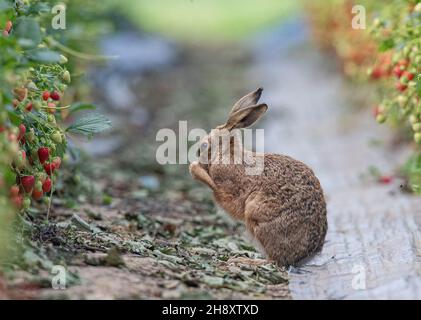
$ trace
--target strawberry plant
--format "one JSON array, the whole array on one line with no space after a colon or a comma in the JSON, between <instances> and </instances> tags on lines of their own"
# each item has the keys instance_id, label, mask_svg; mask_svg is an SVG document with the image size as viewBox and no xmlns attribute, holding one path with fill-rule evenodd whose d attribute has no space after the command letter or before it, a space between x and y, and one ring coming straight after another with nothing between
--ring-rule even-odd
<instances>
[{"instance_id":1,"label":"strawberry plant","mask_svg":"<svg viewBox=\"0 0 421 320\"><path fill-rule=\"evenodd\" d=\"M54 190L54 184L59 173L62 160L66 153L69 134L81 134L89 137L110 127L110 122L104 116L93 114L81 118L71 125L64 126L66 115L85 109L76 104L71 104L66 96L67 89L71 82L71 73L66 67L69 59L56 49L54 35L50 30L52 15L50 14L53 1L28 0L24 1L0 0L0 28L2 32L0 36L0 106L3 110L0 129L3 142L10 145L9 160L5 159L8 180L14 180L9 197L14 206L19 210L29 209L31 202L43 200L48 202Z\"/></svg>"},{"instance_id":2,"label":"strawberry plant","mask_svg":"<svg viewBox=\"0 0 421 320\"><path fill-rule=\"evenodd\" d=\"M9 140L9 135L4 126L7 114L3 107L0 104L0 261L2 260L4 252L2 251L5 247L9 237L10 227L15 215L15 211L12 205L12 202L16 203L21 201L19 197L19 190L16 188L12 188L14 181L14 177L10 169L10 164L13 160L13 157L16 153L18 149L18 145L12 141Z\"/></svg>"},{"instance_id":3,"label":"strawberry plant","mask_svg":"<svg viewBox=\"0 0 421 320\"><path fill-rule=\"evenodd\" d=\"M409 133L416 145L418 154L421 143L421 0L394 0L386 3L372 0L355 1L347 0L329 0L311 7L311 22L316 35L323 31L327 36L323 44L324 48L328 47L333 49L346 69L353 72L344 72L348 76L361 78L365 70L367 74L366 80L373 81L377 84L379 95L379 102L374 110L374 115L377 121L382 124L387 122ZM408 178L413 191L421 193L421 157L417 154L408 161L403 171ZM367 14L367 22L371 22L371 26L365 30L353 30L351 26L352 16L352 7L357 4L365 6ZM339 17L336 12L348 12L348 18ZM359 59L347 59L358 55ZM356 37L360 37L358 41L354 41Z\"/></svg>"}]
</instances>

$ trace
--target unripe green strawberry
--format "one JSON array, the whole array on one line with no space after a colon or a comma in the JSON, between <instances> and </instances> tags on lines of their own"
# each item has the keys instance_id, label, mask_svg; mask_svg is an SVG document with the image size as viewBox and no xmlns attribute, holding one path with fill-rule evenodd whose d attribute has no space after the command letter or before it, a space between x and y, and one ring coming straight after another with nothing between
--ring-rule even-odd
<instances>
[{"instance_id":1,"label":"unripe green strawberry","mask_svg":"<svg viewBox=\"0 0 421 320\"><path fill-rule=\"evenodd\" d=\"M60 132L57 131L55 132L51 135L51 139L55 142L59 144L63 143L62 142L62 137L60 133Z\"/></svg>"},{"instance_id":2,"label":"unripe green strawberry","mask_svg":"<svg viewBox=\"0 0 421 320\"><path fill-rule=\"evenodd\" d=\"M41 180L37 180L37 182L35 184L35 189L40 190L42 189L43 185L42 181Z\"/></svg>"},{"instance_id":3,"label":"unripe green strawberry","mask_svg":"<svg viewBox=\"0 0 421 320\"><path fill-rule=\"evenodd\" d=\"M35 132L33 128L31 128L29 132L26 134L26 138L28 142L33 143L35 140Z\"/></svg>"},{"instance_id":4,"label":"unripe green strawberry","mask_svg":"<svg viewBox=\"0 0 421 320\"><path fill-rule=\"evenodd\" d=\"M387 119L387 117L383 114L379 114L378 116L377 114L376 121L381 124L385 122Z\"/></svg>"},{"instance_id":5,"label":"unripe green strawberry","mask_svg":"<svg viewBox=\"0 0 421 320\"><path fill-rule=\"evenodd\" d=\"M44 202L48 207L51 203L51 202L50 198L46 197L45 199L44 197Z\"/></svg>"},{"instance_id":6,"label":"unripe green strawberry","mask_svg":"<svg viewBox=\"0 0 421 320\"><path fill-rule=\"evenodd\" d=\"M37 91L39 90L37 86L36 86L34 82L30 81L26 84L26 88L27 86L28 90L33 91Z\"/></svg>"},{"instance_id":7,"label":"unripe green strawberry","mask_svg":"<svg viewBox=\"0 0 421 320\"><path fill-rule=\"evenodd\" d=\"M59 63L62 64L66 64L68 61L67 57L63 55L60 55L60 58Z\"/></svg>"},{"instance_id":8,"label":"unripe green strawberry","mask_svg":"<svg viewBox=\"0 0 421 320\"><path fill-rule=\"evenodd\" d=\"M39 172L35 175L37 180L38 181L40 181L41 182L45 180L47 176L44 172Z\"/></svg>"},{"instance_id":9,"label":"unripe green strawberry","mask_svg":"<svg viewBox=\"0 0 421 320\"><path fill-rule=\"evenodd\" d=\"M70 71L65 70L67 71L64 71L62 75L62 79L67 83L70 83L71 81L71 76L69 72Z\"/></svg>"},{"instance_id":10,"label":"unripe green strawberry","mask_svg":"<svg viewBox=\"0 0 421 320\"><path fill-rule=\"evenodd\" d=\"M412 125L413 130L416 132L421 132L421 123L416 123Z\"/></svg>"},{"instance_id":11,"label":"unripe green strawberry","mask_svg":"<svg viewBox=\"0 0 421 320\"><path fill-rule=\"evenodd\" d=\"M26 160L26 152L23 150L19 150L14 159L14 163L17 168L22 169L24 168Z\"/></svg>"},{"instance_id":12,"label":"unripe green strawberry","mask_svg":"<svg viewBox=\"0 0 421 320\"><path fill-rule=\"evenodd\" d=\"M33 103L33 107L36 111L40 111L42 107L42 105L40 101L34 101Z\"/></svg>"},{"instance_id":13,"label":"unripe green strawberry","mask_svg":"<svg viewBox=\"0 0 421 320\"><path fill-rule=\"evenodd\" d=\"M29 198L25 198L23 202L23 208L24 210L28 210L29 209L31 204L31 200Z\"/></svg>"},{"instance_id":14,"label":"unripe green strawberry","mask_svg":"<svg viewBox=\"0 0 421 320\"><path fill-rule=\"evenodd\" d=\"M398 104L403 108L407 103L408 102L408 98L407 97L403 95L399 95L397 99L398 100Z\"/></svg>"},{"instance_id":15,"label":"unripe green strawberry","mask_svg":"<svg viewBox=\"0 0 421 320\"><path fill-rule=\"evenodd\" d=\"M416 143L421 143L421 133L419 132L418 132L414 134L414 139Z\"/></svg>"},{"instance_id":16,"label":"unripe green strawberry","mask_svg":"<svg viewBox=\"0 0 421 320\"><path fill-rule=\"evenodd\" d=\"M411 124L412 125L418 122L419 121L417 116L416 116L413 114L411 114L409 118L409 120Z\"/></svg>"},{"instance_id":17,"label":"unripe green strawberry","mask_svg":"<svg viewBox=\"0 0 421 320\"><path fill-rule=\"evenodd\" d=\"M56 124L56 120L54 115L53 114L49 114L47 117L47 121L50 123Z\"/></svg>"}]
</instances>

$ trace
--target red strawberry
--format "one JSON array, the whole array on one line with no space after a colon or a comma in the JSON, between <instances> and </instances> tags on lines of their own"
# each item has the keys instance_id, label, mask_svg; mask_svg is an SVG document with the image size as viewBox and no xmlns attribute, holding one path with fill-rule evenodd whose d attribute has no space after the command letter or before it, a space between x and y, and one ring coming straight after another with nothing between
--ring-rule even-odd
<instances>
[{"instance_id":1,"label":"red strawberry","mask_svg":"<svg viewBox=\"0 0 421 320\"><path fill-rule=\"evenodd\" d=\"M55 169L56 169L54 164L52 163L45 163L44 165L44 169L47 174L51 176L54 173Z\"/></svg>"},{"instance_id":2,"label":"red strawberry","mask_svg":"<svg viewBox=\"0 0 421 320\"><path fill-rule=\"evenodd\" d=\"M32 190L35 184L35 177L33 176L24 176L26 177L22 177L21 180L22 185L26 193L30 193Z\"/></svg>"},{"instance_id":3,"label":"red strawberry","mask_svg":"<svg viewBox=\"0 0 421 320\"><path fill-rule=\"evenodd\" d=\"M379 178L379 182L382 184L390 184L393 180L394 179L390 176L382 176Z\"/></svg>"},{"instance_id":4,"label":"red strawberry","mask_svg":"<svg viewBox=\"0 0 421 320\"><path fill-rule=\"evenodd\" d=\"M50 98L50 92L48 91L44 91L42 95L43 100L46 101Z\"/></svg>"},{"instance_id":5,"label":"red strawberry","mask_svg":"<svg viewBox=\"0 0 421 320\"><path fill-rule=\"evenodd\" d=\"M372 71L371 76L371 78L376 80L381 78L383 76L383 72L380 68L376 68Z\"/></svg>"},{"instance_id":6,"label":"red strawberry","mask_svg":"<svg viewBox=\"0 0 421 320\"><path fill-rule=\"evenodd\" d=\"M61 164L61 159L60 157L56 157L53 161L52 163L54 164L55 169L59 170L58 169L60 168Z\"/></svg>"},{"instance_id":7,"label":"red strawberry","mask_svg":"<svg viewBox=\"0 0 421 320\"><path fill-rule=\"evenodd\" d=\"M11 198L13 204L19 209L21 209L23 205L23 200L24 200L22 195L18 195Z\"/></svg>"},{"instance_id":8,"label":"red strawberry","mask_svg":"<svg viewBox=\"0 0 421 320\"><path fill-rule=\"evenodd\" d=\"M48 107L47 112L51 114L54 114L56 111L56 104L51 102L47 104Z\"/></svg>"},{"instance_id":9,"label":"red strawberry","mask_svg":"<svg viewBox=\"0 0 421 320\"><path fill-rule=\"evenodd\" d=\"M45 147L42 147L38 149L38 156L41 164L44 164L47 159L48 161L49 155L49 149Z\"/></svg>"},{"instance_id":10,"label":"red strawberry","mask_svg":"<svg viewBox=\"0 0 421 320\"><path fill-rule=\"evenodd\" d=\"M13 23L9 20L8 22L7 20L5 27L5 32L6 30L9 34L13 26Z\"/></svg>"},{"instance_id":11,"label":"red strawberry","mask_svg":"<svg viewBox=\"0 0 421 320\"><path fill-rule=\"evenodd\" d=\"M396 85L396 89L401 92L404 92L408 87L407 85L400 82L399 81Z\"/></svg>"},{"instance_id":12,"label":"red strawberry","mask_svg":"<svg viewBox=\"0 0 421 320\"><path fill-rule=\"evenodd\" d=\"M25 109L27 112L31 112L33 108L33 104L30 102L26 105Z\"/></svg>"},{"instance_id":13,"label":"red strawberry","mask_svg":"<svg viewBox=\"0 0 421 320\"><path fill-rule=\"evenodd\" d=\"M54 92L50 93L50 96L53 100L58 101L59 101L61 97L60 98L60 94L56 91L52 91Z\"/></svg>"},{"instance_id":14,"label":"red strawberry","mask_svg":"<svg viewBox=\"0 0 421 320\"><path fill-rule=\"evenodd\" d=\"M412 72L405 71L402 75L402 76L410 81L414 79L415 78L415 74L411 73Z\"/></svg>"},{"instance_id":15,"label":"red strawberry","mask_svg":"<svg viewBox=\"0 0 421 320\"><path fill-rule=\"evenodd\" d=\"M405 68L409 65L409 61L405 59L403 59L399 61L398 64L398 65L403 67Z\"/></svg>"},{"instance_id":16,"label":"red strawberry","mask_svg":"<svg viewBox=\"0 0 421 320\"><path fill-rule=\"evenodd\" d=\"M52 183L51 179L47 177L43 184L42 185L42 190L46 193L50 192L51 191Z\"/></svg>"},{"instance_id":17,"label":"red strawberry","mask_svg":"<svg viewBox=\"0 0 421 320\"><path fill-rule=\"evenodd\" d=\"M401 77L404 71L401 67L400 65L396 65L393 69L393 72L396 77L399 78Z\"/></svg>"},{"instance_id":18,"label":"red strawberry","mask_svg":"<svg viewBox=\"0 0 421 320\"><path fill-rule=\"evenodd\" d=\"M17 136L13 133L9 133L8 138L9 141L12 142L16 142L17 140Z\"/></svg>"},{"instance_id":19,"label":"red strawberry","mask_svg":"<svg viewBox=\"0 0 421 320\"><path fill-rule=\"evenodd\" d=\"M26 128L24 124L20 124L19 127L19 131L18 140L21 140L24 136L26 132Z\"/></svg>"},{"instance_id":20,"label":"red strawberry","mask_svg":"<svg viewBox=\"0 0 421 320\"><path fill-rule=\"evenodd\" d=\"M15 185L11 187L10 190L10 196L13 197L18 196L20 191L19 186Z\"/></svg>"},{"instance_id":21,"label":"red strawberry","mask_svg":"<svg viewBox=\"0 0 421 320\"><path fill-rule=\"evenodd\" d=\"M34 189L32 193L32 198L37 201L41 199L43 196L43 191L41 190Z\"/></svg>"}]
</instances>

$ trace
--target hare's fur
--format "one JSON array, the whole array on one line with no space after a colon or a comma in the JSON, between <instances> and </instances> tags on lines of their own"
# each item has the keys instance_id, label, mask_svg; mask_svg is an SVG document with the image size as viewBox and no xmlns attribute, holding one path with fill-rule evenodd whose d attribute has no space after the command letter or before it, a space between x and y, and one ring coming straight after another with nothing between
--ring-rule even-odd
<instances>
[{"instance_id":1,"label":"hare's fur","mask_svg":"<svg viewBox=\"0 0 421 320\"><path fill-rule=\"evenodd\" d=\"M233 217L244 222L249 232L262 246L268 259L272 260L282 266L294 265L317 252L322 248L327 230L327 210L322 188L319 181L310 168L301 162L284 155L270 154L257 154L243 149L245 159L262 156L264 160L263 171L258 175L246 175L247 160L240 164L229 163L225 164L212 162L212 155L208 165L197 162L191 163L190 172L194 178L208 185L213 191L216 202ZM234 107L226 124L218 128L226 128L230 131L235 128L243 128L255 122L267 109L266 105L255 105L261 94L261 88L240 100ZM203 141L210 141L213 135L212 131ZM250 113L247 109L257 108L250 117ZM235 143L233 138L230 143ZM228 152L232 153L232 147Z\"/></svg>"}]
</instances>

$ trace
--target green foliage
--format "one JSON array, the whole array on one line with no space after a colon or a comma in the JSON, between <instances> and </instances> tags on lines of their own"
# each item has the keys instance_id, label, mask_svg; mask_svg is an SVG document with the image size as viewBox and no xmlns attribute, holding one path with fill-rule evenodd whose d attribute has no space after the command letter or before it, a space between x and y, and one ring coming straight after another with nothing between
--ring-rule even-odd
<instances>
[{"instance_id":1,"label":"green foliage","mask_svg":"<svg viewBox=\"0 0 421 320\"><path fill-rule=\"evenodd\" d=\"M123 2L114 0L116 6L130 17L134 23L149 31L159 32L165 35L184 40L204 42L211 41L232 41L247 37L252 33L261 30L268 25L279 23L296 12L299 5L299 1L259 0L250 0L246 1L240 0L196 0L192 1L154 0L131 0Z\"/></svg>"},{"instance_id":2,"label":"green foliage","mask_svg":"<svg viewBox=\"0 0 421 320\"><path fill-rule=\"evenodd\" d=\"M352 30L350 26L352 15L350 15L351 9L356 2L341 0L329 0L318 5L317 11L311 11L312 15L322 15L324 19L316 19L315 27L325 31L320 33L321 37L329 39L328 45L342 54L338 54L347 70L351 59L352 67L359 72L347 73L355 78L355 75L368 68L369 79L376 82L378 89L380 102L375 108L375 113L378 123L389 123L405 132L411 132L418 152L421 142L421 4L420 0L396 0L385 2L370 0L364 0L357 3L366 7L367 21L371 26L366 30ZM404 170L412 188L416 192L420 192L421 173L419 169L419 157L411 158ZM334 12L346 12L348 19L340 20L335 18ZM357 47L355 43L356 39L365 39ZM326 16L325 12L332 13ZM348 49L340 51L344 48Z\"/></svg>"},{"instance_id":3,"label":"green foliage","mask_svg":"<svg viewBox=\"0 0 421 320\"><path fill-rule=\"evenodd\" d=\"M10 153L7 169L12 175L20 194L12 196L12 201L18 209L27 210L33 200L38 201L45 195L52 195L61 163L67 149L66 131L62 124L69 114L74 114L81 111L95 108L90 104L72 103L73 97L67 94L67 89L71 82L71 75L74 64L68 62L74 58L64 56L61 50L68 48L59 44L59 40L65 42L67 31L59 32L51 28L51 7L57 3L51 0L30 0L24 1L0 0L0 106L3 115L1 119L2 137L7 137L7 143L17 146ZM90 136L109 128L111 124L103 115L89 116L76 121L67 131ZM47 149L46 159L41 161L39 154L40 149ZM43 183L50 178L53 185L51 191ZM29 183L22 182L29 177ZM31 180L33 176L35 183Z\"/></svg>"},{"instance_id":4,"label":"green foliage","mask_svg":"<svg viewBox=\"0 0 421 320\"><path fill-rule=\"evenodd\" d=\"M79 134L91 137L93 134L100 133L111 128L111 122L105 117L101 115L95 114L90 114L81 118L76 121L65 130L71 133Z\"/></svg>"}]
</instances>

